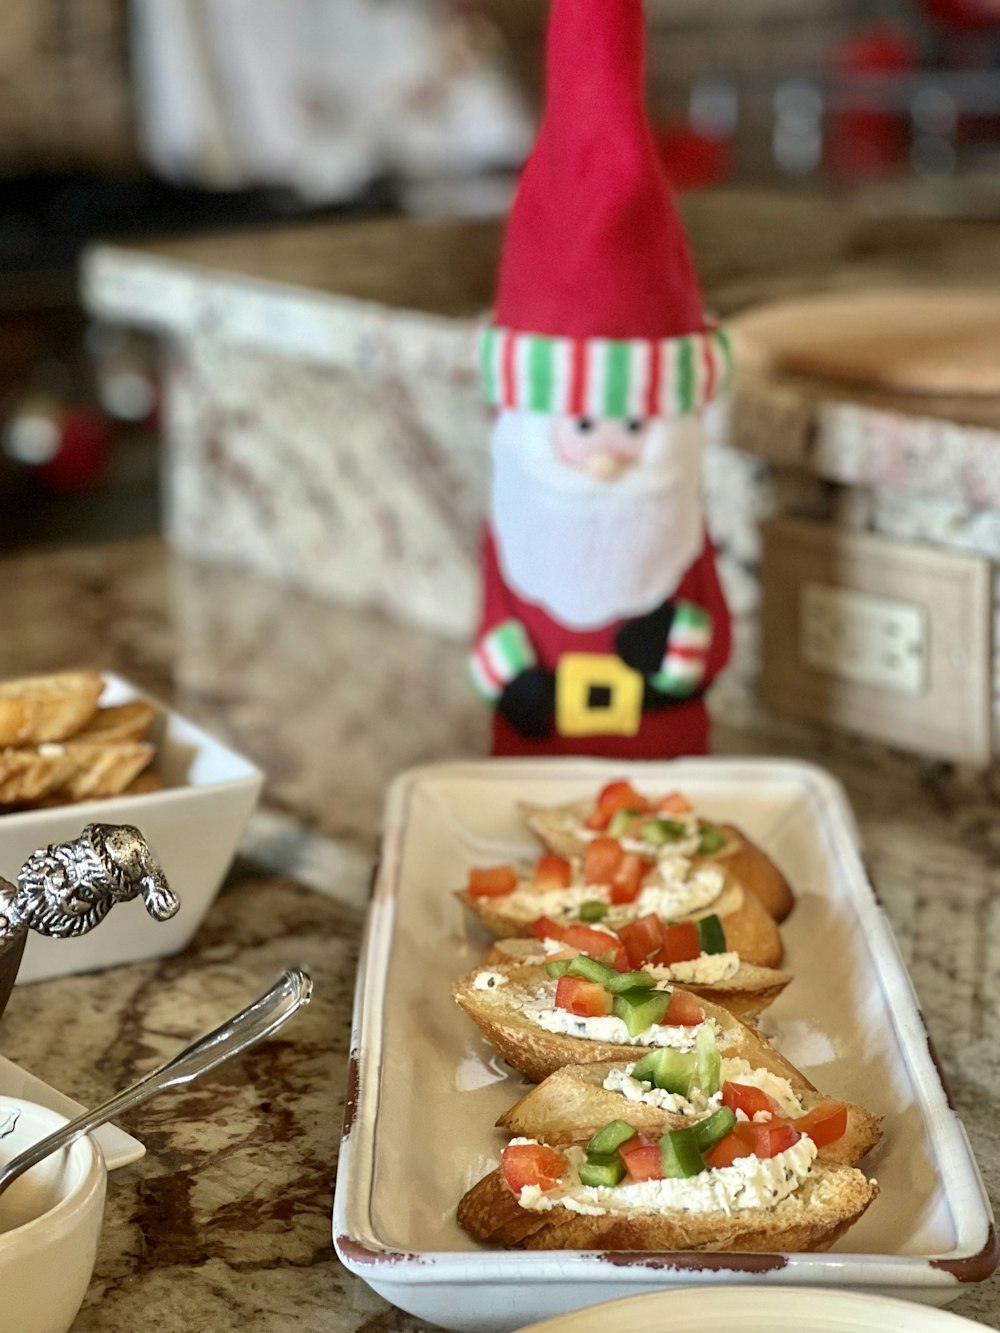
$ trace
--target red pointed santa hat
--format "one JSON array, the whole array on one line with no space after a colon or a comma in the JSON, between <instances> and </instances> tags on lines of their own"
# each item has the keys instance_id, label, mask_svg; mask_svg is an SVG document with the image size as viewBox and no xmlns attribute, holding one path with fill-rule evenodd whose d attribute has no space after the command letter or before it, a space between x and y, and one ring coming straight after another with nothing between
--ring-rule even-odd
<instances>
[{"instance_id":1,"label":"red pointed santa hat","mask_svg":"<svg viewBox=\"0 0 1000 1333\"><path fill-rule=\"evenodd\" d=\"M642 0L553 0L549 25L546 108L537 141L523 173L507 228L494 322L485 332L481 352L487 398L497 406L576 416L636 418L676 416L697 410L717 393L729 372L729 344L723 331L706 327L695 271L657 154L644 106L644 32Z\"/></svg>"}]
</instances>

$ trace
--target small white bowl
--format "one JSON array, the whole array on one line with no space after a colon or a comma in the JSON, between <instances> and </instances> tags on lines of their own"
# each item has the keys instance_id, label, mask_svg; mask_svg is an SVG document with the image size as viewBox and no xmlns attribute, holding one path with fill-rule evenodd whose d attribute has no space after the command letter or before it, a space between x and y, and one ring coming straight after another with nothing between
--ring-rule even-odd
<instances>
[{"instance_id":1,"label":"small white bowl","mask_svg":"<svg viewBox=\"0 0 1000 1333\"><path fill-rule=\"evenodd\" d=\"M102 1152L92 1137L86 1136L40 1162L0 1195L0 1296L3 1328L23 1333L67 1333L81 1305L92 1276L103 1217L107 1174ZM26 1100L0 1097L0 1133L12 1115L18 1116L12 1131L0 1138L0 1163L4 1163L67 1122L64 1116Z\"/></svg>"},{"instance_id":2,"label":"small white bowl","mask_svg":"<svg viewBox=\"0 0 1000 1333\"><path fill-rule=\"evenodd\" d=\"M264 776L251 762L119 676L106 672L102 705L114 705L145 698L159 710L150 736L157 748L153 766L167 784L161 791L0 815L0 875L14 881L23 863L37 849L76 838L89 822L134 824L143 833L182 906L170 921L160 924L149 917L140 899L116 906L94 931L75 940L52 940L30 935L17 979L21 983L106 968L114 965L170 955L184 949L203 920L231 864L243 828L258 799Z\"/></svg>"}]
</instances>

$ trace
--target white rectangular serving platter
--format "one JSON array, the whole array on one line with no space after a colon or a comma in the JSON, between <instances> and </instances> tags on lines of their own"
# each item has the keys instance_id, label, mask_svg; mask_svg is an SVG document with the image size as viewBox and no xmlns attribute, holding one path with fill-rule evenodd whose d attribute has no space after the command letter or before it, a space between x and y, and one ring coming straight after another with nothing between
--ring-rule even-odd
<instances>
[{"instance_id":1,"label":"white rectangular serving platter","mask_svg":"<svg viewBox=\"0 0 1000 1333\"><path fill-rule=\"evenodd\" d=\"M688 759L655 765L557 759L460 762L417 769L398 777L387 795L382 848L356 990L350 1085L333 1214L335 1246L342 1262L388 1301L426 1320L470 1333L500 1333L579 1307L675 1285L742 1283L844 1287L943 1304L992 1272L999 1257L990 1206L962 1126L949 1104L909 979L863 866L856 826L840 785L813 765L784 760ZM492 1251L471 1241L454 1222L461 1194L498 1162L503 1141L493 1122L525 1089L450 998L451 982L476 965L490 939L463 911L450 891L464 885L468 868L538 854L515 813L517 799L552 803L592 797L605 781L622 775L649 793L682 788L705 816L738 824L778 862L797 891L796 907L782 929L793 983L763 1018L762 1028L823 1092L862 1104L884 1118L884 1140L863 1164L882 1192L862 1220L829 1253L796 1255L610 1252Z\"/></svg>"}]
</instances>

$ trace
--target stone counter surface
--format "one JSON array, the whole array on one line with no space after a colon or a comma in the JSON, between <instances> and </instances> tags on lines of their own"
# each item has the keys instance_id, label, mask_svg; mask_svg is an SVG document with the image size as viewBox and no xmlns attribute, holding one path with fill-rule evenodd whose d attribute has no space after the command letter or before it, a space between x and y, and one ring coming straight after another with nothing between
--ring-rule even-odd
<instances>
[{"instance_id":1,"label":"stone counter surface","mask_svg":"<svg viewBox=\"0 0 1000 1333\"><path fill-rule=\"evenodd\" d=\"M465 689L461 646L360 611L346 611L241 573L193 566L152 540L10 558L0 569L0 619L11 631L0 641L0 676L88 663L119 671L172 703L259 762L267 774L266 794L223 891L189 950L173 958L17 988L3 1020L1 1053L86 1104L95 1104L224 1018L296 961L311 968L316 981L315 1001L269 1044L135 1112L125 1125L147 1144L147 1157L111 1177L107 1214L93 1282L73 1333L293 1333L407 1333L425 1326L384 1303L338 1265L330 1244L330 1210L342 1111L353 980L383 788L396 771L415 764L485 752L486 719ZM944 768L928 768L861 744L762 717L737 689L716 697L716 749L722 753L794 755L823 765L844 783L862 828L867 855L993 1200L1000 1199L1000 917L998 805L985 780ZM952 1310L1000 1330L1000 1278L962 1291Z\"/></svg>"}]
</instances>

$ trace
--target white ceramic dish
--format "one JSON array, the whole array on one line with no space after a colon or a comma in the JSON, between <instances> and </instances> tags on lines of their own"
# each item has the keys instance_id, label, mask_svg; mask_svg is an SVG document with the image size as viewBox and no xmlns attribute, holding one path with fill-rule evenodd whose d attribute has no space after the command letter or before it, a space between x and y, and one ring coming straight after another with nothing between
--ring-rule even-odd
<instances>
[{"instance_id":1,"label":"white ceramic dish","mask_svg":"<svg viewBox=\"0 0 1000 1333\"><path fill-rule=\"evenodd\" d=\"M68 1120L74 1119L85 1110L83 1106L5 1058L0 1057L0 1097L12 1097L28 1100L58 1113ZM108 1171L131 1164L143 1157L146 1149L139 1140L112 1124L106 1124L91 1134L101 1147Z\"/></svg>"},{"instance_id":2,"label":"white ceramic dish","mask_svg":"<svg viewBox=\"0 0 1000 1333\"><path fill-rule=\"evenodd\" d=\"M186 946L209 908L231 862L241 832L259 796L264 776L252 763L117 675L105 673L106 686L101 702L110 706L138 698L150 700L160 710L151 735L157 746L154 766L166 782L166 789L146 794L92 801L54 808L0 815L0 873L13 880L26 858L38 848L74 838L91 822L135 824L142 831L181 901L180 911L166 924L151 920L139 899L116 907L93 933L74 940L52 940L30 936L18 976L18 984L174 954Z\"/></svg>"},{"instance_id":3,"label":"white ceramic dish","mask_svg":"<svg viewBox=\"0 0 1000 1333\"><path fill-rule=\"evenodd\" d=\"M690 1288L633 1297L583 1309L523 1328L520 1333L639 1333L663 1333L666 1328L692 1333L784 1333L848 1333L970 1333L985 1326L922 1304L869 1294L827 1289L739 1287L703 1289Z\"/></svg>"},{"instance_id":4,"label":"white ceramic dish","mask_svg":"<svg viewBox=\"0 0 1000 1333\"><path fill-rule=\"evenodd\" d=\"M77 1314L91 1280L103 1218L107 1173L100 1149L89 1135L50 1155L12 1183L0 1198L0 1289L3 1293L3 1327L18 1333L67 1333ZM0 1097L0 1162L6 1162L64 1124L65 1117L49 1109L21 1099Z\"/></svg>"},{"instance_id":5,"label":"white ceramic dish","mask_svg":"<svg viewBox=\"0 0 1000 1333\"><path fill-rule=\"evenodd\" d=\"M390 1302L445 1327L499 1332L599 1301L677 1285L762 1282L777 1286L837 1286L943 1304L958 1294L962 1282L984 1279L998 1264L991 1210L962 1127L948 1103L909 980L860 860L856 827L840 786L814 766L784 761L707 759L641 766L578 760L460 762L413 771L396 780L387 799L381 867L377 876L356 992L351 1083L334 1208L334 1240L342 1261ZM477 962L489 941L449 892L463 884L468 867L538 852L516 815L515 800L554 802L591 797L605 780L625 774L649 792L682 787L706 815L737 822L779 862L798 892L797 905L783 929L793 984L765 1016L764 1026L783 1052L825 1092L862 1103L885 1118L885 1139L864 1165L880 1181L881 1197L830 1253L785 1255L493 1251L476 1245L457 1227L453 1210L464 1191L497 1163L503 1140L491 1126L522 1086L450 999L450 983Z\"/></svg>"}]
</instances>

